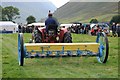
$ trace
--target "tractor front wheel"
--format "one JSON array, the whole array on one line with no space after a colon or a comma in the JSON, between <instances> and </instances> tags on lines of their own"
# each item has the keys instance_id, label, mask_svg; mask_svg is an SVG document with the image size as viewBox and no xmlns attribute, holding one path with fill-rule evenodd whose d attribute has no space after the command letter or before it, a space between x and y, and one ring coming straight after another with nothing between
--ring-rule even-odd
<instances>
[{"instance_id":1,"label":"tractor front wheel","mask_svg":"<svg viewBox=\"0 0 120 80\"><path fill-rule=\"evenodd\" d=\"M66 34L65 32L64 39L64 43L72 43L72 39L71 34L67 32Z\"/></svg>"},{"instance_id":2,"label":"tractor front wheel","mask_svg":"<svg viewBox=\"0 0 120 80\"><path fill-rule=\"evenodd\" d=\"M40 33L36 33L38 34L35 34L35 43L42 43L42 35Z\"/></svg>"}]
</instances>

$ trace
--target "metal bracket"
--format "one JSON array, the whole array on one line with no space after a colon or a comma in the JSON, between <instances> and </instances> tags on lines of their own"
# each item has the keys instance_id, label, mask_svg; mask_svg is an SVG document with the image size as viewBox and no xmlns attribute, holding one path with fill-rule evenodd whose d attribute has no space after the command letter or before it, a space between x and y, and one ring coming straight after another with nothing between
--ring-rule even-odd
<instances>
[{"instance_id":1,"label":"metal bracket","mask_svg":"<svg viewBox=\"0 0 120 80\"><path fill-rule=\"evenodd\" d=\"M76 53L79 57L82 53L82 52L78 47L77 53Z\"/></svg>"}]
</instances>

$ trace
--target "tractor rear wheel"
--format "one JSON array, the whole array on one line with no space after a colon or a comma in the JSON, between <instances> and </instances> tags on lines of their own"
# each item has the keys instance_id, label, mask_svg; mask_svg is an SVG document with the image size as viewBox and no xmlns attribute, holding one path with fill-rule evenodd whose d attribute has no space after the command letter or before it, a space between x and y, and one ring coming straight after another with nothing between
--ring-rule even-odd
<instances>
[{"instance_id":1,"label":"tractor rear wheel","mask_svg":"<svg viewBox=\"0 0 120 80\"><path fill-rule=\"evenodd\" d=\"M37 33L36 35L35 33L35 43L42 43L42 37L41 33Z\"/></svg>"},{"instance_id":2,"label":"tractor rear wheel","mask_svg":"<svg viewBox=\"0 0 120 80\"><path fill-rule=\"evenodd\" d=\"M67 32L68 33L65 33L64 37L64 41L62 42L67 43L72 43L72 39L71 34Z\"/></svg>"}]
</instances>

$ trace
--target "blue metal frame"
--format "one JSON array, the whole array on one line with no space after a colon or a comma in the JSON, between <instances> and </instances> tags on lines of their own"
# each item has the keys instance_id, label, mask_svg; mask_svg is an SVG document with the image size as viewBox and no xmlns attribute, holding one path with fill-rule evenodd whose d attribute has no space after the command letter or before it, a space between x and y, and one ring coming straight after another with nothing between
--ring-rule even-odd
<instances>
[{"instance_id":1,"label":"blue metal frame","mask_svg":"<svg viewBox=\"0 0 120 80\"><path fill-rule=\"evenodd\" d=\"M60 55L60 51L57 51L56 53L56 57L59 57ZM52 54L52 53L51 52L51 54Z\"/></svg>"},{"instance_id":2,"label":"blue metal frame","mask_svg":"<svg viewBox=\"0 0 120 80\"><path fill-rule=\"evenodd\" d=\"M62 48L61 54L64 54L64 45Z\"/></svg>"},{"instance_id":3,"label":"blue metal frame","mask_svg":"<svg viewBox=\"0 0 120 80\"><path fill-rule=\"evenodd\" d=\"M79 57L82 53L82 52L78 47L77 54Z\"/></svg>"},{"instance_id":4,"label":"blue metal frame","mask_svg":"<svg viewBox=\"0 0 120 80\"><path fill-rule=\"evenodd\" d=\"M27 50L25 44L24 47L24 56L26 56Z\"/></svg>"},{"instance_id":5,"label":"blue metal frame","mask_svg":"<svg viewBox=\"0 0 120 80\"><path fill-rule=\"evenodd\" d=\"M27 52L27 50L25 46L24 47L24 53L26 58L29 58L33 52L37 53L33 56L37 57L41 57L40 53L41 54L44 54L48 57L50 57L48 56L54 52L56 53L56 57L60 57L60 54L65 54L66 52L67 56L72 56L72 52L74 52L69 50L67 51L64 50L64 46L62 47L62 51L52 51L48 49L46 52L44 49L44 47L41 47L42 51L41 52L32 50L33 51ZM98 54L96 55L99 62L102 63L101 57L102 58L104 58L103 51L105 48L104 44L103 43L100 39L100 37L104 37L104 34L102 33L98 33L97 35L96 42L99 43L100 43L99 50L98 49ZM86 50L85 51L81 50L79 48L75 51L77 56L80 56L85 54L86 55L91 56L95 55L92 51ZM18 45L19 47L17 48L20 48L20 35L18 35ZM19 49L18 52L20 52ZM50 47L49 45L48 48Z\"/></svg>"},{"instance_id":6,"label":"blue metal frame","mask_svg":"<svg viewBox=\"0 0 120 80\"><path fill-rule=\"evenodd\" d=\"M70 56L72 55L72 51L67 51L67 55Z\"/></svg>"},{"instance_id":7,"label":"blue metal frame","mask_svg":"<svg viewBox=\"0 0 120 80\"><path fill-rule=\"evenodd\" d=\"M56 53L56 57L60 57L60 53L62 55L63 54L67 54L67 56L72 56L73 55L73 51L69 51L71 50L65 51L64 49L64 45L62 48L62 51L49 51L51 50L44 51L44 47L41 52L32 50L33 51L27 52L26 48L25 50L25 53L26 57L25 55L26 58L30 58L30 57L33 52L37 53L33 55L36 57L42 57L38 54L46 54L47 57L50 57L48 56L54 52ZM76 52L76 56L82 56L80 55L85 54L85 53L83 52L86 52L86 54L87 55L91 56L95 54L92 53L92 51L87 51L89 50L83 51L78 48L75 52ZM24 48L25 48L25 47L24 46Z\"/></svg>"}]
</instances>

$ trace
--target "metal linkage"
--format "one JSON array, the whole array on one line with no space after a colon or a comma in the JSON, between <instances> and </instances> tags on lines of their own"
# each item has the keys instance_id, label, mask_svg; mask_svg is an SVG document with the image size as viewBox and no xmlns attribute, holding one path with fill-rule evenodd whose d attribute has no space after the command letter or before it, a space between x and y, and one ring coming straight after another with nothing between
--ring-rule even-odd
<instances>
[{"instance_id":1,"label":"metal linkage","mask_svg":"<svg viewBox=\"0 0 120 80\"><path fill-rule=\"evenodd\" d=\"M77 50L71 51L69 50L65 51L64 49L64 45L62 48L62 51L51 51L49 50L45 51L43 47L42 50L43 51L37 51L31 50L30 52L26 52L26 56L24 57L29 58L31 58L38 57L36 58L40 57L38 58L43 57L41 58L46 57L61 57L59 56L67 57L67 56L71 57L71 56L75 57L83 55L86 56L95 56L99 54L94 53L91 51L85 50L87 51L83 51L78 48ZM53 54L54 53L56 54Z\"/></svg>"}]
</instances>

